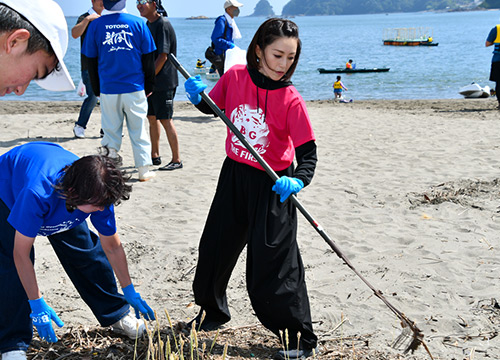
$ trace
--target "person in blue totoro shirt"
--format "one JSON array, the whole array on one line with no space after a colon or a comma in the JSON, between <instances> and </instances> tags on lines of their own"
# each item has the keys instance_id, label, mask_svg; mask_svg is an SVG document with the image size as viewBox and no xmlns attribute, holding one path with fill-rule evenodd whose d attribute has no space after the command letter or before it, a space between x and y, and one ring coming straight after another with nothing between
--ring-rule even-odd
<instances>
[{"instance_id":1,"label":"person in blue totoro shirt","mask_svg":"<svg viewBox=\"0 0 500 360\"><path fill-rule=\"evenodd\" d=\"M112 326L113 330L133 338L144 331L145 325L139 316L141 312L146 320L154 320L154 312L135 290L130 277L125 253L116 230L114 206L129 198L131 187L121 171L116 168L112 159L101 155L91 155L80 158L56 144L41 142L33 142L15 147L0 157L0 288L4 290L4 295L0 296L0 353L20 352L24 357L32 337L32 324L36 327L40 337L50 342L58 341L51 322L53 321L60 327L64 324L45 300L38 286L34 268L34 241L37 236L46 236L50 242L63 267L84 301L90 308L102 326ZM89 230L86 220L88 217L100 236ZM114 274L119 280L124 295L119 294ZM129 314L129 304L135 309L135 317Z\"/></svg>"}]
</instances>

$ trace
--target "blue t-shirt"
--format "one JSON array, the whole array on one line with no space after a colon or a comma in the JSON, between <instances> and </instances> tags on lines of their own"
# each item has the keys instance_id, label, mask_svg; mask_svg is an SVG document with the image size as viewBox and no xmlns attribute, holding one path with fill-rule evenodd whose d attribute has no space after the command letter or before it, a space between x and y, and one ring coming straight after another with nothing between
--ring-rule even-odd
<instances>
[{"instance_id":1,"label":"blue t-shirt","mask_svg":"<svg viewBox=\"0 0 500 360\"><path fill-rule=\"evenodd\" d=\"M89 24L81 53L90 58L98 58L98 69L101 93L108 94L124 94L144 90L144 75L142 61L142 55L150 53L156 50L153 38L145 22L139 17L126 13L109 13L99 17Z\"/></svg>"},{"instance_id":2,"label":"blue t-shirt","mask_svg":"<svg viewBox=\"0 0 500 360\"><path fill-rule=\"evenodd\" d=\"M500 44L495 44L493 53L492 62L500 62ZM497 27L495 26L496 27L492 28L487 38L487 41L493 43L495 40L497 36Z\"/></svg>"},{"instance_id":3,"label":"blue t-shirt","mask_svg":"<svg viewBox=\"0 0 500 360\"><path fill-rule=\"evenodd\" d=\"M109 236L116 233L116 226L113 206L88 214L77 209L72 212L67 211L64 200L54 187L60 177L64 174L63 169L78 159L76 155L56 144L43 142L33 142L18 146L0 156L0 198L11 211L7 220L17 231L28 237L47 236L73 228L85 221L88 216L99 233Z\"/></svg>"}]
</instances>

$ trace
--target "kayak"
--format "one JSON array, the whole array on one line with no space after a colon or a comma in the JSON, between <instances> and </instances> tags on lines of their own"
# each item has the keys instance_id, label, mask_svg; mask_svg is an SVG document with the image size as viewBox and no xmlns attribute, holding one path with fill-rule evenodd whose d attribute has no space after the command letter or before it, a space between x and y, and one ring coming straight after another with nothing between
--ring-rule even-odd
<instances>
[{"instance_id":1,"label":"kayak","mask_svg":"<svg viewBox=\"0 0 500 360\"><path fill-rule=\"evenodd\" d=\"M195 67L193 71L194 74L206 74L208 72L208 68L203 67L199 68L201 67Z\"/></svg>"},{"instance_id":2,"label":"kayak","mask_svg":"<svg viewBox=\"0 0 500 360\"><path fill-rule=\"evenodd\" d=\"M384 45L405 46L438 46L439 43L432 42L427 40L421 41L423 40L399 40L387 39L382 41Z\"/></svg>"},{"instance_id":3,"label":"kayak","mask_svg":"<svg viewBox=\"0 0 500 360\"><path fill-rule=\"evenodd\" d=\"M218 73L219 72L216 72L212 73L206 73L206 78L209 80L218 80L220 77Z\"/></svg>"},{"instance_id":4,"label":"kayak","mask_svg":"<svg viewBox=\"0 0 500 360\"><path fill-rule=\"evenodd\" d=\"M379 72L386 72L390 70L390 68L360 68L352 69L340 68L330 69L318 68L318 70L321 74L330 73L358 73Z\"/></svg>"}]
</instances>

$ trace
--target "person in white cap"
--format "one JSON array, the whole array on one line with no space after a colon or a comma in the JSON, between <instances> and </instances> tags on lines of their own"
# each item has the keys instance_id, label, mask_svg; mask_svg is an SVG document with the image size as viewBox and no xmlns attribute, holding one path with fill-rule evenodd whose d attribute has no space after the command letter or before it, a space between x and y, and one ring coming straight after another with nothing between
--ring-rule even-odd
<instances>
[{"instance_id":1,"label":"person in white cap","mask_svg":"<svg viewBox=\"0 0 500 360\"><path fill-rule=\"evenodd\" d=\"M211 36L212 44L215 54L219 56L218 60L213 64L221 77L224 72L224 59L226 50L233 48L235 45L233 40L241 38L241 34L234 19L235 17L239 16L240 10L239 8L244 5L236 0L226 0L224 4L225 13L217 18L215 21L215 25Z\"/></svg>"},{"instance_id":2,"label":"person in white cap","mask_svg":"<svg viewBox=\"0 0 500 360\"><path fill-rule=\"evenodd\" d=\"M35 80L43 88L53 91L62 91L73 90L75 87L63 60L68 46L68 33L67 24L63 12L57 3L51 0L0 0L0 96L11 93L22 96L31 81Z\"/></svg>"}]
</instances>

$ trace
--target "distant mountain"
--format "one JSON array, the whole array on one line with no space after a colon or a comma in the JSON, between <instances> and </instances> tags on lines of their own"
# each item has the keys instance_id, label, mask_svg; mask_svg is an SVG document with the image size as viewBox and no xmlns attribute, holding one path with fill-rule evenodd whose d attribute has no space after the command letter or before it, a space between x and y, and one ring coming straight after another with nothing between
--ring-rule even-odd
<instances>
[{"instance_id":1,"label":"distant mountain","mask_svg":"<svg viewBox=\"0 0 500 360\"><path fill-rule=\"evenodd\" d=\"M475 0L291 0L283 7L282 16L295 16L304 15L308 16L319 15L338 15L380 13L405 12L416 12L421 11L444 10L472 9L477 7L481 1ZM486 0L487 4L499 3L500 0Z\"/></svg>"},{"instance_id":2,"label":"distant mountain","mask_svg":"<svg viewBox=\"0 0 500 360\"><path fill-rule=\"evenodd\" d=\"M485 0L480 6L484 8L490 9L495 8L500 8L500 0Z\"/></svg>"},{"instance_id":3,"label":"distant mountain","mask_svg":"<svg viewBox=\"0 0 500 360\"><path fill-rule=\"evenodd\" d=\"M260 17L271 17L275 16L273 9L268 0L260 0L256 5L254 9L254 13L249 16Z\"/></svg>"}]
</instances>

